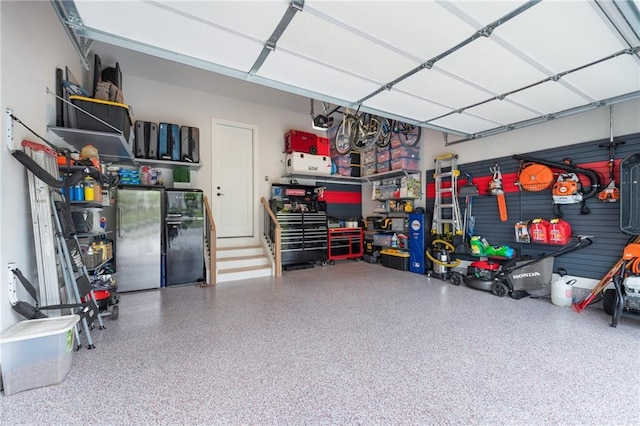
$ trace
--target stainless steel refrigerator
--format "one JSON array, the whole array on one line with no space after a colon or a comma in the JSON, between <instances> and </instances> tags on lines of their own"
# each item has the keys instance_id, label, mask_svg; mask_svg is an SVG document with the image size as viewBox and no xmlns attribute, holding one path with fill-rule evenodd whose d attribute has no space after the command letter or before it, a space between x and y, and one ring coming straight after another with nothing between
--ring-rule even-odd
<instances>
[{"instance_id":1,"label":"stainless steel refrigerator","mask_svg":"<svg viewBox=\"0 0 640 426\"><path fill-rule=\"evenodd\" d=\"M161 287L162 275L163 189L152 187L123 187L117 189L116 202L116 262L118 291L122 292L157 288Z\"/></svg>"},{"instance_id":2,"label":"stainless steel refrigerator","mask_svg":"<svg viewBox=\"0 0 640 426\"><path fill-rule=\"evenodd\" d=\"M167 189L165 193L165 250L166 286L188 284L205 281L204 248L204 222L203 195L202 191L197 189L189 190Z\"/></svg>"}]
</instances>

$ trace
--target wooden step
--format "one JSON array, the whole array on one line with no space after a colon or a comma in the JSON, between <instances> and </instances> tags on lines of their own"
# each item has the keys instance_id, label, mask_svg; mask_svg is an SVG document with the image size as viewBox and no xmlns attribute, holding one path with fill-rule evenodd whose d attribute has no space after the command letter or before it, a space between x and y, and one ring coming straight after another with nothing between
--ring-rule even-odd
<instances>
[{"instance_id":1,"label":"wooden step","mask_svg":"<svg viewBox=\"0 0 640 426\"><path fill-rule=\"evenodd\" d=\"M221 259L238 257L257 256L264 255L264 249L259 246L247 246L243 247L239 247L219 248L216 251L216 259L221 260Z\"/></svg>"},{"instance_id":2,"label":"wooden step","mask_svg":"<svg viewBox=\"0 0 640 426\"><path fill-rule=\"evenodd\" d=\"M242 267L223 270L218 271L217 281L218 283L234 281L245 279L255 278L262 277L267 277L272 275L272 271L270 266L252 266L248 267Z\"/></svg>"},{"instance_id":3,"label":"wooden step","mask_svg":"<svg viewBox=\"0 0 640 426\"><path fill-rule=\"evenodd\" d=\"M269 264L268 258L263 254L256 256L246 256L226 257L217 259L217 265L218 271L220 271L244 267L264 266Z\"/></svg>"}]
</instances>

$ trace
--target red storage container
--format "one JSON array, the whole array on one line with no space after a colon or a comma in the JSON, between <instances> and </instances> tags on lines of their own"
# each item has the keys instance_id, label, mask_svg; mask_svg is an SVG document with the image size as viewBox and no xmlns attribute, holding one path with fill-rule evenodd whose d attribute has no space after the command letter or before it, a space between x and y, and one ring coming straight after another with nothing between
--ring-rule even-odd
<instances>
[{"instance_id":1,"label":"red storage container","mask_svg":"<svg viewBox=\"0 0 640 426\"><path fill-rule=\"evenodd\" d=\"M389 161L385 161L387 162L382 162L376 163L376 172L379 173L387 172L391 170Z\"/></svg>"},{"instance_id":2,"label":"red storage container","mask_svg":"<svg viewBox=\"0 0 640 426\"><path fill-rule=\"evenodd\" d=\"M328 138L318 136L317 140L316 151L316 155L329 156L330 154L330 142Z\"/></svg>"},{"instance_id":3,"label":"red storage container","mask_svg":"<svg viewBox=\"0 0 640 426\"><path fill-rule=\"evenodd\" d=\"M289 130L284 136L284 152L288 154L295 152L299 152L324 156L329 156L330 152L330 144L328 138L320 137L314 134L297 130Z\"/></svg>"},{"instance_id":4,"label":"red storage container","mask_svg":"<svg viewBox=\"0 0 640 426\"><path fill-rule=\"evenodd\" d=\"M391 152L391 159L397 159L406 157L407 158L419 159L419 148L413 148L401 146L396 148L391 149L390 154Z\"/></svg>"},{"instance_id":5,"label":"red storage container","mask_svg":"<svg viewBox=\"0 0 640 426\"><path fill-rule=\"evenodd\" d=\"M549 221L548 230L548 243L556 245L565 245L570 242L572 233L570 224L562 219L555 218Z\"/></svg>"},{"instance_id":6,"label":"red storage container","mask_svg":"<svg viewBox=\"0 0 640 426\"><path fill-rule=\"evenodd\" d=\"M391 160L390 150L381 150L376 153L376 162L380 163L385 162L387 162Z\"/></svg>"},{"instance_id":7,"label":"red storage container","mask_svg":"<svg viewBox=\"0 0 640 426\"><path fill-rule=\"evenodd\" d=\"M394 159L391 160L391 170L418 170L420 165L418 159L405 157Z\"/></svg>"},{"instance_id":8,"label":"red storage container","mask_svg":"<svg viewBox=\"0 0 640 426\"><path fill-rule=\"evenodd\" d=\"M547 220L538 218L539 219L533 219L531 223L529 232L531 236L531 242L541 244L549 244L549 235L548 231L549 223Z\"/></svg>"}]
</instances>

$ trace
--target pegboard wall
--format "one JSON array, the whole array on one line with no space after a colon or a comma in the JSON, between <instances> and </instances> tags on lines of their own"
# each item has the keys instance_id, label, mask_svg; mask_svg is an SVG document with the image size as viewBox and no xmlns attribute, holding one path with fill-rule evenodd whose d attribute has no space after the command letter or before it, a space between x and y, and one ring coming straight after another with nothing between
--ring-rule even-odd
<instances>
[{"instance_id":1,"label":"pegboard wall","mask_svg":"<svg viewBox=\"0 0 640 426\"><path fill-rule=\"evenodd\" d=\"M472 213L475 218L475 234L484 237L493 246L507 245L516 249L518 254L536 256L559 250L563 246L529 243L517 243L515 232L515 224L520 221L524 222L537 218L551 219L555 218L551 189L535 192L521 191L517 184L520 162L510 156L459 165L460 174L459 187L466 184L465 173L471 174L480 194L472 199ZM606 203L599 201L597 196L587 200L586 205L590 210L590 214L581 214L579 204L561 205L562 219L570 223L574 240L579 235L592 236L593 244L581 250L555 258L554 271L561 267L566 269L570 275L600 280L620 258L625 245L631 236L620 231L620 203ZM564 158L571 158L579 167L596 171L601 175L602 186L598 191L609 183L609 172L607 166L609 158L609 149L598 147L603 143L609 143L608 138L579 144L538 151L523 152L518 154L561 164ZM501 169L509 219L505 222L500 221L496 196L489 196L489 184L493 175L489 169L497 164ZM640 152L640 133L615 138L614 142L625 141L624 145L615 148L615 183L619 184L619 162L631 154ZM426 171L427 211L432 212L434 205L434 169ZM591 185L586 177L579 175L585 191ZM465 197L459 197L460 209L464 216ZM459 151L459 163L464 163L464 153ZM552 168L555 176L563 171ZM452 147L453 154L456 148Z\"/></svg>"}]
</instances>

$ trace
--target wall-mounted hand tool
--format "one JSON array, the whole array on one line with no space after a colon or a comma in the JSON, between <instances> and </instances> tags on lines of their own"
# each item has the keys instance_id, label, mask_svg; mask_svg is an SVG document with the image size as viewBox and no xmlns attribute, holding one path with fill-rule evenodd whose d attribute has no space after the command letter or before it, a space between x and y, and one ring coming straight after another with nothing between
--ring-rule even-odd
<instances>
[{"instance_id":1,"label":"wall-mounted hand tool","mask_svg":"<svg viewBox=\"0 0 640 426\"><path fill-rule=\"evenodd\" d=\"M498 204L500 220L504 222L508 220L506 201L502 184L502 176L499 165L497 163L489 169L493 174L493 178L489 185L489 191L491 195L496 196Z\"/></svg>"}]
</instances>

